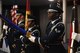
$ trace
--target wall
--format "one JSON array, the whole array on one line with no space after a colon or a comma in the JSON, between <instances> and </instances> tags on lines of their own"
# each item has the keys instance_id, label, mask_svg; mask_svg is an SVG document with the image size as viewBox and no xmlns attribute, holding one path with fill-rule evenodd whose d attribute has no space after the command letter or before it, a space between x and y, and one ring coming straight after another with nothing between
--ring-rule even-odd
<instances>
[{"instance_id":1,"label":"wall","mask_svg":"<svg viewBox=\"0 0 80 53\"><path fill-rule=\"evenodd\" d=\"M79 30L79 34L80 32L80 4L78 7L78 18Z\"/></svg>"},{"instance_id":2,"label":"wall","mask_svg":"<svg viewBox=\"0 0 80 53\"><path fill-rule=\"evenodd\" d=\"M2 20L0 18L0 35L1 35L2 27ZM1 0L0 1L0 15L2 12L2 4ZM1 40L1 36L0 37Z\"/></svg>"},{"instance_id":3,"label":"wall","mask_svg":"<svg viewBox=\"0 0 80 53\"><path fill-rule=\"evenodd\" d=\"M40 25L41 31L41 35L45 35L45 32L48 21L49 21L47 15L47 9L41 9L40 12Z\"/></svg>"},{"instance_id":4,"label":"wall","mask_svg":"<svg viewBox=\"0 0 80 53\"><path fill-rule=\"evenodd\" d=\"M67 18L66 23L66 27L67 33L66 31L67 39L69 39L70 29L70 24L72 16L72 6L68 6L66 10L67 10L67 15L66 20Z\"/></svg>"}]
</instances>

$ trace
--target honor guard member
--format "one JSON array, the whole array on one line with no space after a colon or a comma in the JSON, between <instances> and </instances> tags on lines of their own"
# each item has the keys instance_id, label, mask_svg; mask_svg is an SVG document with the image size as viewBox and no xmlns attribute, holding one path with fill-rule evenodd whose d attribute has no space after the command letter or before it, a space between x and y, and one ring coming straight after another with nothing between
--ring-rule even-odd
<instances>
[{"instance_id":1,"label":"honor guard member","mask_svg":"<svg viewBox=\"0 0 80 53\"><path fill-rule=\"evenodd\" d=\"M10 53L21 53L22 49L22 44L23 44L20 38L21 34L22 36L21 32L17 31L19 30L9 28L8 31L8 38L9 42L8 40L10 48ZM24 29L24 16L21 14L17 14L18 21L17 19L18 22L17 25L18 26L23 29Z\"/></svg>"},{"instance_id":2,"label":"honor guard member","mask_svg":"<svg viewBox=\"0 0 80 53\"><path fill-rule=\"evenodd\" d=\"M27 32L27 37L29 37L29 33L30 34L35 37L40 37L40 32L39 27L40 26L36 25L36 17L32 16L33 15L28 15L28 19L27 26L28 27ZM40 53L40 49L39 44L36 44L30 41L28 38L24 37L25 38L22 38L24 43L26 44L26 53Z\"/></svg>"},{"instance_id":3,"label":"honor guard member","mask_svg":"<svg viewBox=\"0 0 80 53\"><path fill-rule=\"evenodd\" d=\"M61 21L61 17L60 16L63 12L61 8L57 7L56 3L55 5L54 3L53 6L52 4L48 10L48 17L50 21L48 24L46 28L46 32L44 36L42 37L36 37L31 35L33 34L29 35L31 36L27 38L34 43L37 43L43 46L44 48L45 53L66 53L66 52L65 48L64 48L62 43L65 29L64 25Z\"/></svg>"},{"instance_id":4,"label":"honor guard member","mask_svg":"<svg viewBox=\"0 0 80 53\"><path fill-rule=\"evenodd\" d=\"M14 49L14 53L23 53L21 52L25 53L25 44L21 41L20 36L23 36L22 33L17 30L16 30L14 35L15 37L14 43L15 47ZM24 29L25 28L24 21L24 15L20 13L19 13L17 17L18 17L17 24L20 28ZM13 47L14 47L14 46L13 45Z\"/></svg>"}]
</instances>

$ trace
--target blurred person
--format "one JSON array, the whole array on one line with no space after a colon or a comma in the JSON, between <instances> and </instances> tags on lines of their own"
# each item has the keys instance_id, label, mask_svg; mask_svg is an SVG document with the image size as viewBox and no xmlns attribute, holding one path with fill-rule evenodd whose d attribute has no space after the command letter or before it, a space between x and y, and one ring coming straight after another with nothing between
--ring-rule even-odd
<instances>
[{"instance_id":1,"label":"blurred person","mask_svg":"<svg viewBox=\"0 0 80 53\"><path fill-rule=\"evenodd\" d=\"M40 37L40 32L39 27L40 26L36 25L36 17L35 17L32 15L28 15L28 19L27 26L28 27L27 31L27 35L29 38L29 34L32 34L32 36L39 37ZM24 43L26 44L26 53L40 53L40 48L39 44L34 43L29 40L29 39L25 37L23 38L22 38Z\"/></svg>"}]
</instances>

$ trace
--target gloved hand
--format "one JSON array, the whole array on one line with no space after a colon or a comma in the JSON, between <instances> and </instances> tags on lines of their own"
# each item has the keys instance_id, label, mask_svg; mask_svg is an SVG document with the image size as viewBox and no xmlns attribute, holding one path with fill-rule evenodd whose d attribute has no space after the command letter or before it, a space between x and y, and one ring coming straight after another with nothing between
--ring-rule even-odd
<instances>
[{"instance_id":1,"label":"gloved hand","mask_svg":"<svg viewBox=\"0 0 80 53\"><path fill-rule=\"evenodd\" d=\"M30 36L28 39L32 42L34 43L35 42L35 38L37 38L31 35Z\"/></svg>"},{"instance_id":2,"label":"gloved hand","mask_svg":"<svg viewBox=\"0 0 80 53\"><path fill-rule=\"evenodd\" d=\"M27 32L26 37L28 37L28 38L31 42L35 42L35 38L37 38L33 36L32 37L31 32Z\"/></svg>"},{"instance_id":3,"label":"gloved hand","mask_svg":"<svg viewBox=\"0 0 80 53\"><path fill-rule=\"evenodd\" d=\"M73 32L72 32L72 37L70 38L75 39L77 35L77 33Z\"/></svg>"},{"instance_id":4,"label":"gloved hand","mask_svg":"<svg viewBox=\"0 0 80 53\"><path fill-rule=\"evenodd\" d=\"M80 42L80 34L78 33L75 39L76 41Z\"/></svg>"},{"instance_id":5,"label":"gloved hand","mask_svg":"<svg viewBox=\"0 0 80 53\"><path fill-rule=\"evenodd\" d=\"M7 30L6 29L9 27L7 25L3 25L3 29Z\"/></svg>"}]
</instances>

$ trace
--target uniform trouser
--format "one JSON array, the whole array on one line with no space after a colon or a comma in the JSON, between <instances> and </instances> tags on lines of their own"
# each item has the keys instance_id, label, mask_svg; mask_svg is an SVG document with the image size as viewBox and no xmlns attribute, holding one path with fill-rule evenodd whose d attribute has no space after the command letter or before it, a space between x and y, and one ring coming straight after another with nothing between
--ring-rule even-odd
<instances>
[{"instance_id":1,"label":"uniform trouser","mask_svg":"<svg viewBox=\"0 0 80 53\"><path fill-rule=\"evenodd\" d=\"M36 45L34 46L29 45L29 46L26 47L26 53L40 53L40 47Z\"/></svg>"},{"instance_id":2,"label":"uniform trouser","mask_svg":"<svg viewBox=\"0 0 80 53\"><path fill-rule=\"evenodd\" d=\"M66 51L62 44L60 45L53 45L47 46L45 47L45 51L43 52L48 53L66 53Z\"/></svg>"}]
</instances>

